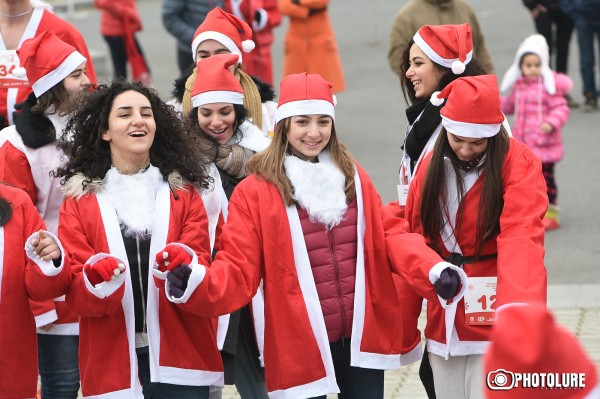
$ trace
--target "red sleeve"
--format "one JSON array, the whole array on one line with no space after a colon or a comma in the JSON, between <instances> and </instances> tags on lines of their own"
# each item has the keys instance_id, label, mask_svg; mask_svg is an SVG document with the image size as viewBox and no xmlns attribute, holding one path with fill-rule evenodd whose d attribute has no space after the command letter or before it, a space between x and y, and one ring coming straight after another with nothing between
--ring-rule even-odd
<instances>
[{"instance_id":1,"label":"red sleeve","mask_svg":"<svg viewBox=\"0 0 600 399\"><path fill-rule=\"evenodd\" d=\"M263 0L263 9L267 12L268 16L268 25L271 29L276 27L280 25L282 19L280 11L276 0Z\"/></svg>"},{"instance_id":2,"label":"red sleeve","mask_svg":"<svg viewBox=\"0 0 600 399\"><path fill-rule=\"evenodd\" d=\"M544 229L542 220L548 205L548 197L539 159L524 145L511 138L511 147L519 147L518 151L510 151L504 166L504 206L500 219L500 233L497 239L498 258L497 263L498 282L497 289L497 305L516 303L546 302L547 275L544 263Z\"/></svg>"},{"instance_id":3,"label":"red sleeve","mask_svg":"<svg viewBox=\"0 0 600 399\"><path fill-rule=\"evenodd\" d=\"M25 191L31 199L32 203L36 205L37 199L37 192L34 180L31 172L31 168L27 159L24 153L13 146L13 144L7 141L0 149L0 181L13 185Z\"/></svg>"},{"instance_id":4,"label":"red sleeve","mask_svg":"<svg viewBox=\"0 0 600 399\"><path fill-rule=\"evenodd\" d=\"M94 225L89 219L96 221L93 217L100 212L96 201L89 201L89 197L82 198L78 201L69 196L63 203L60 210L58 233L62 243L71 260L71 267L73 278L71 287L66 296L66 301L69 307L79 316L94 317L100 317L113 312L121 307L121 303L124 293L124 284L110 296L100 299L87 289L83 275L83 266L91 256L103 251L101 240L105 240L105 234L103 226ZM82 216L80 206L85 209L86 214ZM90 207L91 202L95 205L96 209ZM82 205L83 201L88 206ZM93 246L98 246L99 251Z\"/></svg>"},{"instance_id":5,"label":"red sleeve","mask_svg":"<svg viewBox=\"0 0 600 399\"><path fill-rule=\"evenodd\" d=\"M220 249L210 267L206 269L206 274L186 305L194 306L194 313L204 316L211 317L229 313L239 309L247 304L255 294L259 286L263 264L262 242L263 238L259 234L251 212L249 202L242 182L233 193L228 208L229 212L227 221L224 225L219 241Z\"/></svg>"}]
</instances>

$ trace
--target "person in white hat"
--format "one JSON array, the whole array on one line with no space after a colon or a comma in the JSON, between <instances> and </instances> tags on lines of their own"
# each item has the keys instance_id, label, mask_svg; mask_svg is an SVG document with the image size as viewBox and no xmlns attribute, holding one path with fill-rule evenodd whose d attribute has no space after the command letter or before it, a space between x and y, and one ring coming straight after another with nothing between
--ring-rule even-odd
<instances>
[{"instance_id":1,"label":"person in white hat","mask_svg":"<svg viewBox=\"0 0 600 399\"><path fill-rule=\"evenodd\" d=\"M389 263L385 248L385 234L400 234L407 240L397 244L398 251L414 251L407 262L412 265L422 262L431 265L441 262L440 256L426 246L422 236L402 233L407 226L403 220L384 217L381 201L369 178L340 142L335 127L335 106L330 84L318 74L291 74L281 81L274 139L267 149L253 156L246 165L248 175L235 189L229 203L228 217L219 240L219 251L210 267L193 266L191 273L202 277L197 280L170 280L171 284L186 286L186 306L193 306L198 314L213 316L230 312L244 306L254 295L263 280L264 300L264 359L266 382L270 397L321 398L338 393L349 399L383 399L384 369L400 368L402 343L401 325L402 309L391 276L394 266Z\"/></svg>"},{"instance_id":2,"label":"person in white hat","mask_svg":"<svg viewBox=\"0 0 600 399\"><path fill-rule=\"evenodd\" d=\"M70 100L87 91L90 84L87 74L87 59L71 45L63 41L52 32L44 31L34 38L25 41L17 51L22 66L13 73L25 75L33 91L24 102L16 105L18 110L14 120L15 124L0 131L0 180L25 190L42 217L49 231L57 235L59 208L63 200L59 180L51 176L51 172L62 163L62 151L57 149L57 143L63 134L71 111ZM78 349L78 318L66 305L62 297L55 300L41 303L32 301L38 332L38 350L42 395L50 398L54 395L75 396L79 390Z\"/></svg>"},{"instance_id":3,"label":"person in white hat","mask_svg":"<svg viewBox=\"0 0 600 399\"><path fill-rule=\"evenodd\" d=\"M458 78L440 92L434 93L431 101L438 105L444 104L440 111L443 125L432 152L425 158L410 187L405 212L411 232L422 234L431 248L454 266L450 267L422 265L416 268L405 265L401 270L413 290L428 301L425 335L437 399L482 398L482 356L489 344L489 337L493 327L495 310L514 303L545 302L547 281L544 263L544 231L542 220L548 204L540 161L525 145L509 137L502 124L504 117L500 108L500 99L495 75ZM397 238L389 237L386 243L392 262L402 265L403 255L401 251L391 251Z\"/></svg>"},{"instance_id":4,"label":"person in white hat","mask_svg":"<svg viewBox=\"0 0 600 399\"><path fill-rule=\"evenodd\" d=\"M36 398L38 378L36 328L31 306L29 302L31 298L38 300L50 300L65 293L71 283L71 272L67 255L56 235L46 231L43 221L29 197L24 191L0 182L0 271L0 322L2 326L0 337L0 367L3 371L3 375L0 379L0 392L3 398Z\"/></svg>"},{"instance_id":5,"label":"person in white hat","mask_svg":"<svg viewBox=\"0 0 600 399\"><path fill-rule=\"evenodd\" d=\"M504 75L500 89L504 92L510 91L508 96L502 98L502 107L504 114L516 116L512 126L512 131L515 138L524 143L540 158L547 187L549 207L544 218L545 230L553 230L560 227L559 216L559 207L557 201L557 187L555 177L555 165L565 156L562 135L562 128L568 120L570 112L566 97L572 87L572 81L568 76L554 72L550 69L548 45L544 37L538 33L526 38L519 46L513 63Z\"/></svg>"},{"instance_id":6,"label":"person in white hat","mask_svg":"<svg viewBox=\"0 0 600 399\"><path fill-rule=\"evenodd\" d=\"M217 231L219 222L227 221L227 204L236 186L247 177L246 164L253 155L267 148L271 141L260 129L246 119L247 111L243 104L243 88L229 68L237 63L239 55L233 54L220 54L207 58L198 64L198 72L204 79L197 79L192 89L192 100L194 108L187 122L187 130L195 137L208 164L215 183L211 194L203 193L203 198L209 219L209 232L213 244L218 242ZM267 391L264 381L264 371L260 362L262 347L256 343L265 340L259 328L255 333L255 327L264 323L264 314L257 311L263 307L256 301L262 301L262 296L259 291L252 301L252 307L246 306L226 317L219 317L218 337L225 371L225 384L231 385L235 383L240 396L245 399L268 399ZM211 398L217 395L211 392ZM214 201L217 206L211 206Z\"/></svg>"},{"instance_id":7,"label":"person in white hat","mask_svg":"<svg viewBox=\"0 0 600 399\"><path fill-rule=\"evenodd\" d=\"M60 211L59 234L68 253L72 254L73 281L65 301L80 318L80 365L83 397L124 398L208 398L210 386L223 384L223 368L216 342L216 318L198 316L190 307L173 303L167 297L164 290L172 291L166 279L170 271L183 264L209 264L211 259L207 216L198 189L209 189L210 181L192 137L185 132L172 108L162 101L156 92L137 83L116 81L100 87L82 100L68 124L74 137L70 143L61 142L69 161L55 173L62 181L65 198ZM198 277L192 274L190 284Z\"/></svg>"}]
</instances>

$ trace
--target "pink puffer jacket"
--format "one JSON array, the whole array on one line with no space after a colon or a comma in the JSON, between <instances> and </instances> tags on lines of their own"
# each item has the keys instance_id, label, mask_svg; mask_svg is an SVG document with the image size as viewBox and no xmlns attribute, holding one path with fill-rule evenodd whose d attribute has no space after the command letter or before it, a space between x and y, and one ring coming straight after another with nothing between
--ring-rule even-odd
<instances>
[{"instance_id":1,"label":"pink puffer jacket","mask_svg":"<svg viewBox=\"0 0 600 399\"><path fill-rule=\"evenodd\" d=\"M564 151L561 129L568 120L570 111L564 96L570 92L572 87L572 82L570 78L563 74L554 73L556 89L556 94L552 95L546 91L542 80L523 77L516 81L509 95L502 98L502 111L508 115L514 114L515 118L511 128L514 137L529 146L532 151L538 156L543 163L555 163L563 159ZM540 129L542 122L546 122L553 126L553 131L548 134L542 133Z\"/></svg>"},{"instance_id":2,"label":"pink puffer jacket","mask_svg":"<svg viewBox=\"0 0 600 399\"><path fill-rule=\"evenodd\" d=\"M350 203L342 221L330 230L326 230L323 224L310 221L307 211L299 206L297 207L318 295L323 313L329 341L335 342L342 338L347 338L351 336L352 329L355 285L357 246L357 203L355 199Z\"/></svg>"}]
</instances>

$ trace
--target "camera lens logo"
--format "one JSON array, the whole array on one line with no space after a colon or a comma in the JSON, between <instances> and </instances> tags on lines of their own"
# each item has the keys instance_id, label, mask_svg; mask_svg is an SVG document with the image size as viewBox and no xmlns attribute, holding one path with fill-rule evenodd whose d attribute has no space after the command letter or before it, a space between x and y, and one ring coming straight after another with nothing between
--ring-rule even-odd
<instances>
[{"instance_id":1,"label":"camera lens logo","mask_svg":"<svg viewBox=\"0 0 600 399\"><path fill-rule=\"evenodd\" d=\"M487 385L489 389L494 390L508 390L514 387L514 376L512 372L503 369L499 369L488 373L487 378Z\"/></svg>"}]
</instances>

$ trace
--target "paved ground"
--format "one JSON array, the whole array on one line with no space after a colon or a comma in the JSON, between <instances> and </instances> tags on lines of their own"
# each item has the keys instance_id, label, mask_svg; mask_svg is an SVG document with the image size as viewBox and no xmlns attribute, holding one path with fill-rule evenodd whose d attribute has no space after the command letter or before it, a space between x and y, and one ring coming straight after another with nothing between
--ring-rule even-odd
<instances>
[{"instance_id":1,"label":"paved ground","mask_svg":"<svg viewBox=\"0 0 600 399\"><path fill-rule=\"evenodd\" d=\"M342 139L369 173L385 202L394 200L401 143L406 122L403 111L406 105L402 97L397 77L389 70L386 59L387 37L393 14L406 1L378 0L345 0L331 2L331 17L336 31L348 87L346 92L339 94L336 121ZM546 235L546 262L549 278L549 304L559 321L577 335L595 361L600 362L600 230L600 197L598 151L600 147L600 112L586 114L574 109L564 132L566 157L556 166L563 227ZM501 75L512 62L516 48L522 39L532 32L533 26L520 0L489 1L485 0L470 0L476 11L497 71ZM156 87L164 99L168 98L172 82L177 73L174 39L164 30L160 21L161 0L137 0L145 29L139 36L152 69ZM107 48L99 34L99 17L95 10L82 17L69 20L82 31L95 55L95 62L103 80L110 76L110 62L106 57ZM425 398L414 367L408 367L396 372L388 372L386 378L386 398L406 397ZM581 100L581 82L579 76L576 40L573 36L570 63L570 74L574 82L574 98ZM280 77L286 23L276 31L276 42L273 47L276 79ZM238 397L234 389L227 388L225 398Z\"/></svg>"}]
</instances>

